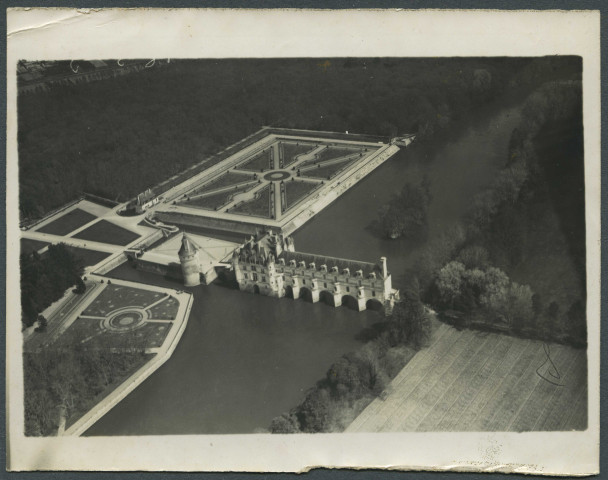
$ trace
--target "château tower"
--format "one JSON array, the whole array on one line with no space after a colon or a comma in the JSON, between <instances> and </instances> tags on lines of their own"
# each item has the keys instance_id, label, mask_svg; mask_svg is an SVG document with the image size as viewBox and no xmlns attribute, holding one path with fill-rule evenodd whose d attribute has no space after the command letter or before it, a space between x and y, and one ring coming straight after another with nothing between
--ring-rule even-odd
<instances>
[{"instance_id":1,"label":"ch\u00e2teau tower","mask_svg":"<svg viewBox=\"0 0 608 480\"><path fill-rule=\"evenodd\" d=\"M198 253L198 249L195 243L184 232L182 239L182 245L178 253L180 260L185 286L196 286L200 284L200 262Z\"/></svg>"}]
</instances>

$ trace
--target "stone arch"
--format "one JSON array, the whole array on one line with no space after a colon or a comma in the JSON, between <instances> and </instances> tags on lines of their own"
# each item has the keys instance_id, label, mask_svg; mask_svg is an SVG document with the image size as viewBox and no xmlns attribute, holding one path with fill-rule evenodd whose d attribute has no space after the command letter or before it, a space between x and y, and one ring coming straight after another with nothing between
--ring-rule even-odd
<instances>
[{"instance_id":1,"label":"stone arch","mask_svg":"<svg viewBox=\"0 0 608 480\"><path fill-rule=\"evenodd\" d=\"M383 309L383 305L382 302L375 298L370 298L366 303L366 309L371 310L377 311L381 311Z\"/></svg>"},{"instance_id":2,"label":"stone arch","mask_svg":"<svg viewBox=\"0 0 608 480\"><path fill-rule=\"evenodd\" d=\"M260 294L260 289L258 285L254 285L253 289L253 293L256 294Z\"/></svg>"},{"instance_id":3,"label":"stone arch","mask_svg":"<svg viewBox=\"0 0 608 480\"><path fill-rule=\"evenodd\" d=\"M358 306L358 302L356 298L351 295L343 295L342 298L342 305L354 310L359 310Z\"/></svg>"},{"instance_id":4,"label":"stone arch","mask_svg":"<svg viewBox=\"0 0 608 480\"><path fill-rule=\"evenodd\" d=\"M322 290L319 295L319 301L324 303L330 306L335 306L333 294L330 292L326 290Z\"/></svg>"},{"instance_id":5,"label":"stone arch","mask_svg":"<svg viewBox=\"0 0 608 480\"><path fill-rule=\"evenodd\" d=\"M309 288L305 287L301 287L300 290L299 294L299 298L312 303L313 299L312 292Z\"/></svg>"},{"instance_id":6,"label":"stone arch","mask_svg":"<svg viewBox=\"0 0 608 480\"><path fill-rule=\"evenodd\" d=\"M289 285L288 285L286 286L285 287L285 297L293 299L294 297L293 287Z\"/></svg>"}]
</instances>

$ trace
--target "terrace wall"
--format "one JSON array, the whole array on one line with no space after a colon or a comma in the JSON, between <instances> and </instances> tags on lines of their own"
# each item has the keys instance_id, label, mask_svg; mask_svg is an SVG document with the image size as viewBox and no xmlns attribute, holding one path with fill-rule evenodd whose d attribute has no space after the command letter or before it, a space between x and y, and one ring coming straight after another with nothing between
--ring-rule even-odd
<instances>
[{"instance_id":1,"label":"terrace wall","mask_svg":"<svg viewBox=\"0 0 608 480\"><path fill-rule=\"evenodd\" d=\"M107 261L101 264L93 273L100 275L104 275L114 269L121 265L127 261L127 255L123 253L117 254L119 255L109 257Z\"/></svg>"},{"instance_id":2,"label":"terrace wall","mask_svg":"<svg viewBox=\"0 0 608 480\"><path fill-rule=\"evenodd\" d=\"M204 217L193 214L188 214L179 212L169 212L157 211L156 216L159 220L167 224L193 226L195 227L206 228L223 231L241 233L246 236L255 234L258 229L266 230L267 226L260 224L208 217Z\"/></svg>"}]
</instances>

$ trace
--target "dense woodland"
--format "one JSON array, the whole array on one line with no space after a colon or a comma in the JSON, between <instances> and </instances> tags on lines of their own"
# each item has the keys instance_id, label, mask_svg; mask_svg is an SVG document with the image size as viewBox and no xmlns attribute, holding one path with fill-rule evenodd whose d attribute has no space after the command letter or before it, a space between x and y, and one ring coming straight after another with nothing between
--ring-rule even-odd
<instances>
[{"instance_id":1,"label":"dense woodland","mask_svg":"<svg viewBox=\"0 0 608 480\"><path fill-rule=\"evenodd\" d=\"M474 196L467 215L460 224L427 247L413 272L419 279L428 302L445 313L445 318L459 325L494 329L543 340L563 342L576 346L586 346L586 328L584 178L582 142L582 91L580 82L574 81L549 82L530 95L525 102L521 124L513 131L505 166L492 184L485 190ZM559 253L559 260L570 263L563 277L545 279L555 275L553 265L538 262L539 250L556 249L563 238L564 247ZM565 152L537 155L548 131L556 128L563 137L549 139L558 145L581 143ZM545 228L546 218L555 216L555 225ZM544 290L535 292L528 282ZM519 277L527 283L516 282L512 277ZM526 271L526 263L534 266Z\"/></svg>"},{"instance_id":2,"label":"dense woodland","mask_svg":"<svg viewBox=\"0 0 608 480\"><path fill-rule=\"evenodd\" d=\"M24 370L25 434L29 436L44 436L55 435L61 420L65 420L65 427L69 428L71 424L88 411L149 359L145 352L145 344L133 335L132 346L128 351L120 352L111 351L112 344L93 349L85 349L77 345L61 349L44 349L39 352L24 354Z\"/></svg>"},{"instance_id":3,"label":"dense woodland","mask_svg":"<svg viewBox=\"0 0 608 480\"><path fill-rule=\"evenodd\" d=\"M580 58L565 57L516 59L470 58L447 59L214 60L200 61L173 61L163 69L147 70L108 81L53 88L51 92L19 96L20 211L23 218L37 217L87 191L110 199L125 200L266 125L386 135L416 132L418 144L435 141L451 126L464 122L478 107L511 95L528 95L521 124L514 130L504 166L494 183L474 197L468 213L459 225L428 246L408 277L413 279L390 318L364 333L362 348L339 359L296 408L273 420L270 430L277 433L341 431L372 398L381 394L388 382L429 339L431 322L422 300L441 312L444 319L463 327L487 328L584 347L586 339L585 246L583 159L578 153L556 162L557 154L539 155L547 131L582 132ZM77 267L58 267L48 258L22 257L22 301L25 318L32 322L40 307L63 292L78 273ZM548 265L535 264L532 242L550 245L554 235L565 239L564 255L572 260L580 286L563 293L536 286L523 266L534 265L542 276L555 276ZM406 186L381 213L386 235L407 235L410 230L424 226L429 189L424 184ZM558 220L544 231L535 227L550 213ZM28 427L33 432L46 432L49 424L39 424ZM36 363L25 376L42 371ZM65 405L67 400L56 397L51 403ZM408 211L414 198L417 207Z\"/></svg>"},{"instance_id":4,"label":"dense woodland","mask_svg":"<svg viewBox=\"0 0 608 480\"><path fill-rule=\"evenodd\" d=\"M123 201L198 162L265 125L386 135L408 132L417 132L419 140L464 119L471 109L515 88L528 88L556 75L569 76L576 72L580 62L575 57L527 59L508 58L366 59L298 59L173 61L161 69L149 69L112 79L67 86L53 86L49 92L20 95L18 99L18 126L20 205L21 217L36 217L75 198L83 191Z\"/></svg>"},{"instance_id":5,"label":"dense woodland","mask_svg":"<svg viewBox=\"0 0 608 480\"><path fill-rule=\"evenodd\" d=\"M82 261L75 256L62 244L49 245L47 252L42 256L35 252L31 253L25 253L20 256L22 323L27 327L32 325L37 320L40 313L51 304L61 298L69 287L76 285L75 292L84 294L85 286L81 277L82 271Z\"/></svg>"}]
</instances>

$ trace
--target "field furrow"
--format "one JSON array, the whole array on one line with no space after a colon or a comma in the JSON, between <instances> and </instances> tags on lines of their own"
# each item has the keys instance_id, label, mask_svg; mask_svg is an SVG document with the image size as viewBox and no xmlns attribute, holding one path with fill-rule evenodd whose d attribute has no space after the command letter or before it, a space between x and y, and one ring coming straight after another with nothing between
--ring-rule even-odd
<instances>
[{"instance_id":1,"label":"field furrow","mask_svg":"<svg viewBox=\"0 0 608 480\"><path fill-rule=\"evenodd\" d=\"M489 355L482 367L475 376L469 382L464 377L460 380L464 386L463 391L441 421L436 427L437 430L446 431L457 431L462 429L460 419L464 414L469 406L473 403L486 381L491 377L502 362L509 351L513 343L508 336L499 336L497 341L492 343L488 342L493 348L493 354ZM467 371L462 373L466 377ZM495 341L495 336L490 338Z\"/></svg>"},{"instance_id":2,"label":"field furrow","mask_svg":"<svg viewBox=\"0 0 608 480\"><path fill-rule=\"evenodd\" d=\"M557 396L557 402L554 403L549 414L539 429L545 431L555 431L567 429L565 419L569 414L574 405L577 396L581 389L586 388L586 363L580 361L580 356L576 364L576 368L568 375L563 378L563 383L566 388L560 389Z\"/></svg>"},{"instance_id":3,"label":"field furrow","mask_svg":"<svg viewBox=\"0 0 608 480\"><path fill-rule=\"evenodd\" d=\"M389 418L385 425L387 431L410 431L421 420L422 412L421 405L443 375L451 366L454 361L458 358L463 351L469 349L474 337L467 335L460 335L452 345L442 352L437 352L430 364L436 366L427 369L427 375L424 375L417 387L407 399L408 400L399 407L401 415ZM415 417L410 418L411 414Z\"/></svg>"},{"instance_id":4,"label":"field furrow","mask_svg":"<svg viewBox=\"0 0 608 480\"><path fill-rule=\"evenodd\" d=\"M514 387L523 374L530 363L538 355L539 345L529 341L527 341L522 354L515 363L513 363L510 370L501 380L497 389L485 405L479 412L472 424L472 428L477 431L486 431L493 417L500 408L504 408L507 404L505 398Z\"/></svg>"},{"instance_id":5,"label":"field furrow","mask_svg":"<svg viewBox=\"0 0 608 480\"><path fill-rule=\"evenodd\" d=\"M501 343L499 337L498 341L491 337L480 338L481 349L478 350L467 366L458 373L452 385L437 405L429 413L418 427L419 431L430 431L438 429L441 424L447 424L457 411L462 411L472 398L476 390L480 387L483 382L483 378L481 374L486 368L493 356L491 355Z\"/></svg>"},{"instance_id":6,"label":"field furrow","mask_svg":"<svg viewBox=\"0 0 608 480\"><path fill-rule=\"evenodd\" d=\"M476 337L470 348L463 351L461 355L454 361L450 367L439 380L431 392L425 400L425 408L421 412L421 417L415 427L415 431L422 431L434 429L436 425L444 416L466 386L467 382L465 377L469 377L470 370L474 369L476 364L480 368L489 353L488 346L493 343L484 338Z\"/></svg>"},{"instance_id":7,"label":"field furrow","mask_svg":"<svg viewBox=\"0 0 608 480\"><path fill-rule=\"evenodd\" d=\"M520 410L513 419L507 430L517 432L533 430L534 424L540 413L544 410L545 402L549 398L557 391L563 387L554 384L541 378ZM555 364L560 375L567 375L570 370L574 367L575 363L568 354L568 350L556 355L551 355L551 358ZM559 383L559 379L553 379L550 372L548 371L549 365L539 367L539 372L549 379Z\"/></svg>"}]
</instances>

